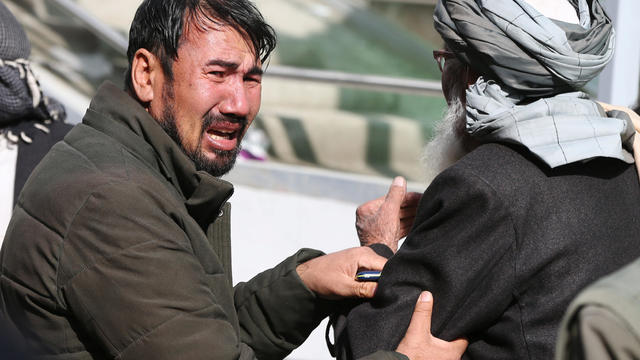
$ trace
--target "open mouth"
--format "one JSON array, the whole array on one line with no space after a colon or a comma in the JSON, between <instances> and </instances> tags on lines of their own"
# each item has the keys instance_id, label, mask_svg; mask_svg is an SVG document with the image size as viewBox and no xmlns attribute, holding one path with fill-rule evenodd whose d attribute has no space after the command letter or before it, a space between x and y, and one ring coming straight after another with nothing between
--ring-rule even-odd
<instances>
[{"instance_id":1,"label":"open mouth","mask_svg":"<svg viewBox=\"0 0 640 360\"><path fill-rule=\"evenodd\" d=\"M214 124L208 127L206 131L208 147L213 150L224 151L233 151L239 144L239 140L242 135L243 127L239 124L225 122Z\"/></svg>"},{"instance_id":2,"label":"open mouth","mask_svg":"<svg viewBox=\"0 0 640 360\"><path fill-rule=\"evenodd\" d=\"M210 129L207 131L207 135L213 140L231 140L236 138L238 134L238 130L226 130L214 129Z\"/></svg>"}]
</instances>

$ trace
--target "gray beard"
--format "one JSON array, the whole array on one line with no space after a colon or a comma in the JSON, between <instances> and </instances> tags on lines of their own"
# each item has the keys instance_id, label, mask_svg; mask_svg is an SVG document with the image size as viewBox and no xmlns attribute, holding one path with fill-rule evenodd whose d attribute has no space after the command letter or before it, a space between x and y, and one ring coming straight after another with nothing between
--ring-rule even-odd
<instances>
[{"instance_id":1,"label":"gray beard","mask_svg":"<svg viewBox=\"0 0 640 360\"><path fill-rule=\"evenodd\" d=\"M449 167L465 155L473 148L470 137L466 132L466 108L459 97L453 97L451 101L444 117L436 127L433 138L425 145L421 158L424 171L424 180L427 185L431 183L436 176Z\"/></svg>"}]
</instances>

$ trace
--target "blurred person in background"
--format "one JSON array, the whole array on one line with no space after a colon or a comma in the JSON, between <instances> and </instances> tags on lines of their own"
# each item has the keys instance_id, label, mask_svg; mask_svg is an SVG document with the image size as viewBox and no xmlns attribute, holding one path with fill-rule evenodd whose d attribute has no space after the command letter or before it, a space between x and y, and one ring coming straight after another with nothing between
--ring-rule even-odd
<instances>
[{"instance_id":1,"label":"blurred person in background","mask_svg":"<svg viewBox=\"0 0 640 360\"><path fill-rule=\"evenodd\" d=\"M374 298L349 312L345 329L336 335L339 353L342 358L359 358L380 349L395 349L407 328L417 296L425 289L433 293L435 300L431 331L443 340L467 337L470 343L463 358L484 359L553 359L560 319L570 302L583 287L635 260L640 254L640 186L630 150L635 131L627 113L609 112L579 90L605 67L613 55L615 36L611 22L597 0L490 0L439 0L434 14L435 26L447 48L433 53L443 72L441 84L450 109L434 141L425 148L425 162L437 175L423 195L413 227L403 245L385 266Z\"/></svg>"},{"instance_id":2,"label":"blurred person in background","mask_svg":"<svg viewBox=\"0 0 640 360\"><path fill-rule=\"evenodd\" d=\"M66 115L63 106L55 100L44 95L33 73L28 60L31 48L30 43L23 28L4 4L0 2L0 180L2 191L0 195L0 245L19 194L27 179L35 167L54 144L62 139L72 126L64 123Z\"/></svg>"},{"instance_id":3,"label":"blurred person in background","mask_svg":"<svg viewBox=\"0 0 640 360\"><path fill-rule=\"evenodd\" d=\"M580 359L587 360L607 360L640 359L640 259L639 259L612 274L606 276L583 290L570 305L561 323L556 350L556 360L562 360Z\"/></svg>"},{"instance_id":4,"label":"blurred person in background","mask_svg":"<svg viewBox=\"0 0 640 360\"><path fill-rule=\"evenodd\" d=\"M282 359L301 343L342 298L373 296L377 284L355 280L358 269L380 270L387 259L376 252L389 256L412 223L419 197L406 195L406 180L396 177L386 197L369 203L359 232L368 246L327 254L306 248L249 281L231 287L230 199L234 186L218 178L233 168L244 135L260 108L262 67L277 42L274 33L253 4L245 0L146 0L140 5L131 27L128 52L129 68L124 91L109 83L101 85L81 124L73 128L63 141L54 146L31 176L20 195L0 255L0 321L15 325L31 352L46 359L87 359L102 358L135 359ZM398 351L383 351L369 359L413 357L416 343L438 358L459 358L466 345L465 341L445 342L428 335L431 298L427 292L416 304L415 322ZM269 246L269 239L256 239L256 246Z\"/></svg>"}]
</instances>

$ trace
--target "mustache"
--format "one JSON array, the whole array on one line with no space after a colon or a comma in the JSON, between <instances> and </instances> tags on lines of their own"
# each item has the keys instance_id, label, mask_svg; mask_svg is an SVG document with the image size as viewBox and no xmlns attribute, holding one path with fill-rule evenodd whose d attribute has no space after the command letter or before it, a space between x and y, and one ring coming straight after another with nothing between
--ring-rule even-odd
<instances>
[{"instance_id":1,"label":"mustache","mask_svg":"<svg viewBox=\"0 0 640 360\"><path fill-rule=\"evenodd\" d=\"M230 115L220 114L211 115L213 114L208 114L203 118L202 129L202 133L210 126L215 123L229 122L230 123L236 123L240 124L243 129L247 126L248 121L246 117Z\"/></svg>"}]
</instances>

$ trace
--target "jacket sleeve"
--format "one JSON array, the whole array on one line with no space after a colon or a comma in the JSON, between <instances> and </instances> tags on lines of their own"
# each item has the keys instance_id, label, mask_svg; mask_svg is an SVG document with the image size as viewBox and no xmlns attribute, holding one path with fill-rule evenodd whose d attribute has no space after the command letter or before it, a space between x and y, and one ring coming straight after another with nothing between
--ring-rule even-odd
<instances>
[{"instance_id":1,"label":"jacket sleeve","mask_svg":"<svg viewBox=\"0 0 640 360\"><path fill-rule=\"evenodd\" d=\"M608 360L621 359L638 359L640 355L640 342L637 335L629 324L629 320L619 316L616 312L607 307L589 304L580 309L575 316L574 322L570 328L571 339L560 352L556 355L556 359Z\"/></svg>"},{"instance_id":2,"label":"jacket sleeve","mask_svg":"<svg viewBox=\"0 0 640 360\"><path fill-rule=\"evenodd\" d=\"M303 249L272 269L263 272L247 282L237 284L234 290L234 300L240 324L241 339L253 349L259 359L282 359L306 340L312 330L317 327L322 319L328 316L331 302L319 299L302 282L296 271L296 266L308 260L324 254L319 251L308 249Z\"/></svg>"},{"instance_id":3,"label":"jacket sleeve","mask_svg":"<svg viewBox=\"0 0 640 360\"><path fill-rule=\"evenodd\" d=\"M617 271L600 279L581 291L569 306L560 325L556 347L555 360L562 360L583 359L587 360L604 359L640 359L640 310L638 306L638 300L640 296L640 260L637 260Z\"/></svg>"},{"instance_id":4,"label":"jacket sleeve","mask_svg":"<svg viewBox=\"0 0 640 360\"><path fill-rule=\"evenodd\" d=\"M232 289L222 269L205 270L196 255L186 234L161 203L154 203L146 196L136 196L136 189L127 189L125 183L97 189L76 215L68 234L62 256L64 260L58 276L62 306L74 320L74 328L78 334L85 335L98 350L118 359L248 359L256 358L251 348L239 339L235 315L228 313L234 310Z\"/></svg>"},{"instance_id":5,"label":"jacket sleeve","mask_svg":"<svg viewBox=\"0 0 640 360\"><path fill-rule=\"evenodd\" d=\"M414 226L401 248L386 264L374 299L353 309L348 316L347 328L349 343L356 358L380 349L394 350L404 335L412 315L417 297L422 290L432 291L435 300L432 321L432 331L434 335L449 341L462 336L468 337L489 326L498 319L511 301L515 280L515 232L508 209L497 192L484 180L463 169L453 167L444 172L435 180L422 197Z\"/></svg>"}]
</instances>

